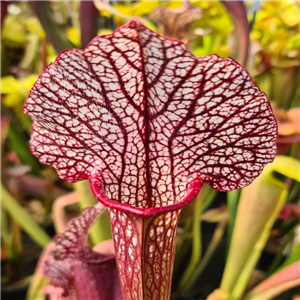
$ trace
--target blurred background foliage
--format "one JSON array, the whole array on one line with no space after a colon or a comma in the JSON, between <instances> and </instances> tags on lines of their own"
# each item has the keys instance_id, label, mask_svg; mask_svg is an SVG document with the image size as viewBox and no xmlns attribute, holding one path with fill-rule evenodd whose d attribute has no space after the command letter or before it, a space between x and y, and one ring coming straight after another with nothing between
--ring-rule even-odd
<instances>
[{"instance_id":1,"label":"blurred background foliage","mask_svg":"<svg viewBox=\"0 0 300 300\"><path fill-rule=\"evenodd\" d=\"M237 25L229 9L220 1L170 1L127 1L95 1L81 7L81 1L15 1L1 2L1 20L2 24L1 39L1 146L2 193L3 199L1 213L1 241L2 285L15 288L29 283L42 248L46 246L55 231L51 214L54 199L74 190L74 186L59 179L56 173L52 168L40 164L31 154L29 148L29 139L31 132L31 119L23 114L22 108L31 88L39 75L57 56L61 51L75 47L84 48L95 35L109 34L132 18L137 17L149 28L165 37L182 40L196 57L214 53L224 57L230 56L239 60L239 50L248 37L236 34ZM244 65L260 89L265 92L272 103L279 126L278 152L299 160L300 115L299 110L300 88L300 1L250 1L246 3L250 42L247 46L246 59L239 62ZM294 237L295 220L284 220L276 223L274 234L280 236L272 267L273 271L280 264L284 251L290 251L286 247ZM298 203L299 184L292 180L288 180L288 203ZM88 205L84 200L70 204L64 212L68 218L79 213L80 209ZM179 237L185 234L191 244L192 223L184 223L179 229ZM215 198L211 191L206 191L208 201L199 205L199 211L203 213ZM230 200L229 209L235 213L239 193ZM179 276L180 266L175 265L175 276ZM75 190L82 195L82 187L78 186ZM225 203L221 201L214 205L220 208ZM108 220L102 220L102 228L106 226ZM92 194L89 205L95 203ZM221 215L217 214L212 216L218 220ZM100 239L108 239L109 235L105 235ZM247 35L247 30L241 33Z\"/></svg>"}]
</instances>

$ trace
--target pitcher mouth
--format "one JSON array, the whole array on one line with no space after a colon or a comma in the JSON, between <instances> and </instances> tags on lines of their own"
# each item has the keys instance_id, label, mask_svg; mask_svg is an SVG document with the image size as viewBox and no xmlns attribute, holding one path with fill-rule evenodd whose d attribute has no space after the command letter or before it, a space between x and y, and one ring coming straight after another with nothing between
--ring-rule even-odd
<instances>
[{"instance_id":1,"label":"pitcher mouth","mask_svg":"<svg viewBox=\"0 0 300 300\"><path fill-rule=\"evenodd\" d=\"M93 178L89 178L91 188L97 200L109 208L118 210L138 216L138 217L147 218L159 215L164 213L178 210L191 203L197 195L202 187L204 183L199 177L197 177L189 183L187 189L187 193L183 199L173 204L165 206L146 208L142 208L123 203L118 202L110 199L103 195L101 190L98 185L94 182Z\"/></svg>"}]
</instances>

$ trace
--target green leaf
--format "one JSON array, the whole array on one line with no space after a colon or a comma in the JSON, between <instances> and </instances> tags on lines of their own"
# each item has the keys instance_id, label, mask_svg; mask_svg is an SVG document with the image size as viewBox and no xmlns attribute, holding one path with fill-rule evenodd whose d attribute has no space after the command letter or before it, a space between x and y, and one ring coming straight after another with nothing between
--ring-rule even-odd
<instances>
[{"instance_id":1,"label":"green leaf","mask_svg":"<svg viewBox=\"0 0 300 300\"><path fill-rule=\"evenodd\" d=\"M12 76L6 76L1 78L1 94L4 94L3 100L3 104L8 107L15 107L23 105L23 103L28 96L30 90L37 79L39 75L33 74L32 74L28 76L20 79L17 79Z\"/></svg>"},{"instance_id":2,"label":"green leaf","mask_svg":"<svg viewBox=\"0 0 300 300\"><path fill-rule=\"evenodd\" d=\"M281 18L284 23L289 27L298 26L300 25L300 17L299 19L300 13L300 9L299 5L294 4L296 3L290 2L292 3L285 3L285 4L282 11L281 12Z\"/></svg>"},{"instance_id":3,"label":"green leaf","mask_svg":"<svg viewBox=\"0 0 300 300\"><path fill-rule=\"evenodd\" d=\"M9 48L23 48L27 41L27 33L25 27L15 18L8 15L4 20L4 22L2 30L2 42Z\"/></svg>"},{"instance_id":4,"label":"green leaf","mask_svg":"<svg viewBox=\"0 0 300 300\"><path fill-rule=\"evenodd\" d=\"M1 194L2 204L4 208L8 213L19 225L36 243L42 247L45 247L51 240L51 239L40 226L37 225L28 214L13 197L9 193L1 183Z\"/></svg>"},{"instance_id":5,"label":"green leaf","mask_svg":"<svg viewBox=\"0 0 300 300\"><path fill-rule=\"evenodd\" d=\"M23 130L21 130L17 123L13 120L12 119L8 133L8 140L12 151L16 152L22 164L30 165L32 174L39 174L40 165L38 161L31 153L29 149L29 144L28 139Z\"/></svg>"},{"instance_id":6,"label":"green leaf","mask_svg":"<svg viewBox=\"0 0 300 300\"><path fill-rule=\"evenodd\" d=\"M300 161L294 158L287 156L279 155L281 156L276 156L272 164L268 164L265 168L264 173L267 179L268 180L275 185L280 185L278 186L286 187L286 185L277 179L273 176L274 172L277 172L289 178L291 178L299 182L300 182Z\"/></svg>"},{"instance_id":7,"label":"green leaf","mask_svg":"<svg viewBox=\"0 0 300 300\"><path fill-rule=\"evenodd\" d=\"M12 93L17 85L17 83L16 79L12 76L1 77L1 94L7 94Z\"/></svg>"},{"instance_id":8,"label":"green leaf","mask_svg":"<svg viewBox=\"0 0 300 300\"><path fill-rule=\"evenodd\" d=\"M36 17L30 17L24 21L25 28L31 33L38 37L40 39L41 39L45 38L45 33L40 23Z\"/></svg>"},{"instance_id":9,"label":"green leaf","mask_svg":"<svg viewBox=\"0 0 300 300\"><path fill-rule=\"evenodd\" d=\"M243 189L240 198L233 232L229 251L225 269L221 285L221 290L229 293L229 299L238 299L242 296L254 268L268 239L272 227L279 213L282 206L286 200L288 192L288 188L286 184L273 175L276 172L295 180L300 180L300 161L294 159L290 157L281 156L277 156L273 163L267 165L260 176L256 179L247 187Z\"/></svg>"},{"instance_id":10,"label":"green leaf","mask_svg":"<svg viewBox=\"0 0 300 300\"><path fill-rule=\"evenodd\" d=\"M134 16L142 16L148 14L150 14L154 9L160 5L159 1L151 1L143 0L145 1L141 1L137 2L133 7L132 5L132 10L131 15Z\"/></svg>"},{"instance_id":11,"label":"green leaf","mask_svg":"<svg viewBox=\"0 0 300 300\"><path fill-rule=\"evenodd\" d=\"M293 243L291 252L289 256L285 261L276 271L277 272L282 269L297 261L300 261L300 225L298 225L295 229L295 235Z\"/></svg>"}]
</instances>

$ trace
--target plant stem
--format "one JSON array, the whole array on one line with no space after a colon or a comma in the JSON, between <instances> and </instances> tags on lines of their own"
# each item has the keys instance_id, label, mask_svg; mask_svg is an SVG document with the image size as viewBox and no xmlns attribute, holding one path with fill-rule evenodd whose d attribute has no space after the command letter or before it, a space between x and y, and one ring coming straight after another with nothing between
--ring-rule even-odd
<instances>
[{"instance_id":1,"label":"plant stem","mask_svg":"<svg viewBox=\"0 0 300 300\"><path fill-rule=\"evenodd\" d=\"M283 251L284 253L284 250L288 244L288 243L292 242L292 241L294 237L294 232L292 231L286 236L285 236L283 241L280 247L280 249L273 260L266 273L267 273L267 276L270 276L277 268L281 263L284 256Z\"/></svg>"},{"instance_id":2,"label":"plant stem","mask_svg":"<svg viewBox=\"0 0 300 300\"><path fill-rule=\"evenodd\" d=\"M202 249L201 240L201 222L200 218L202 207L204 189L202 189L199 193L194 201L195 201L194 211L193 222L193 227L192 231L193 235L192 252L192 255L189 263L180 281L179 288L179 289L186 285L190 278L195 268L201 257L201 247Z\"/></svg>"},{"instance_id":3,"label":"plant stem","mask_svg":"<svg viewBox=\"0 0 300 300\"><path fill-rule=\"evenodd\" d=\"M195 283L198 279L201 274L206 267L214 253L221 241L224 234L226 228L227 222L228 221L224 220L219 222L214 232L213 236L207 249L201 261L196 267L194 271L191 275L185 286L184 286L180 292L183 294L192 289Z\"/></svg>"},{"instance_id":4,"label":"plant stem","mask_svg":"<svg viewBox=\"0 0 300 300\"><path fill-rule=\"evenodd\" d=\"M48 39L53 46L55 50L59 53L65 50L75 48L75 46L68 40L67 36L63 32L61 28L54 22L51 13L50 1L32 1L30 4L32 9L39 20L43 28L46 33Z\"/></svg>"},{"instance_id":5,"label":"plant stem","mask_svg":"<svg viewBox=\"0 0 300 300\"><path fill-rule=\"evenodd\" d=\"M97 34L98 29L97 26L97 21L99 14L98 10L97 9L92 1L81 1L80 4L79 16L80 24L81 44L81 48L82 48L86 47Z\"/></svg>"},{"instance_id":6,"label":"plant stem","mask_svg":"<svg viewBox=\"0 0 300 300\"><path fill-rule=\"evenodd\" d=\"M203 197L204 199L202 203L202 207L201 210L202 212L206 210L210 205L213 201L217 195L218 193L218 191L213 189L207 185L204 185L203 188L205 192Z\"/></svg>"},{"instance_id":7,"label":"plant stem","mask_svg":"<svg viewBox=\"0 0 300 300\"><path fill-rule=\"evenodd\" d=\"M238 55L237 60L241 65L245 66L247 61L249 48L249 41L250 27L248 23L247 14L247 10L245 4L241 1L221 1L227 10L234 23L235 27L235 36L236 40L235 44L238 48Z\"/></svg>"},{"instance_id":8,"label":"plant stem","mask_svg":"<svg viewBox=\"0 0 300 300\"><path fill-rule=\"evenodd\" d=\"M234 228L235 221L237 210L238 203L240 194L240 190L234 190L232 191L227 193L227 203L229 215L228 227L227 236L227 240L226 257L228 254L228 252L231 239L233 230Z\"/></svg>"},{"instance_id":9,"label":"plant stem","mask_svg":"<svg viewBox=\"0 0 300 300\"><path fill-rule=\"evenodd\" d=\"M211 203L214 199L218 191L212 190L207 184L201 190L197 196L195 200L194 212L193 223L193 237L192 256L188 266L185 271L180 281L179 286L179 291L188 291L192 287L191 282L192 278L194 278L194 273L198 263L200 261L202 248L201 233L201 217L200 219L201 214Z\"/></svg>"},{"instance_id":10,"label":"plant stem","mask_svg":"<svg viewBox=\"0 0 300 300\"><path fill-rule=\"evenodd\" d=\"M10 215L20 226L36 243L42 247L45 247L51 240L51 239L40 226L37 225L28 214L18 203L11 195L1 183L2 203L3 207Z\"/></svg>"},{"instance_id":11,"label":"plant stem","mask_svg":"<svg viewBox=\"0 0 300 300\"><path fill-rule=\"evenodd\" d=\"M18 225L14 219L9 220L11 221L11 224L10 229L11 227L10 238L9 255L11 260L17 260L20 258L22 251L22 239L20 226Z\"/></svg>"},{"instance_id":12,"label":"plant stem","mask_svg":"<svg viewBox=\"0 0 300 300\"><path fill-rule=\"evenodd\" d=\"M103 241L111 238L111 230L108 213L104 212L95 222L92 227L90 232L90 236L92 243L92 247ZM82 210L87 207L91 207L97 204L98 202L91 190L89 182L87 181L81 181L74 184L75 190L77 192L79 199L79 203Z\"/></svg>"}]
</instances>

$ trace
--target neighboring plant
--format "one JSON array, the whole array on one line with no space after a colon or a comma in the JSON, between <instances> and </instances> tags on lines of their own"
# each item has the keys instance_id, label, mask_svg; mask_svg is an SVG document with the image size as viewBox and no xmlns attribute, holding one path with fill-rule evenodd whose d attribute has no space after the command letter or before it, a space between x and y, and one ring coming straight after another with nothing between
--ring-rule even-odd
<instances>
[{"instance_id":1,"label":"neighboring plant","mask_svg":"<svg viewBox=\"0 0 300 300\"><path fill-rule=\"evenodd\" d=\"M54 253L54 258L46 259L44 269L45 274L51 278L53 286L48 287L48 293L53 296L58 296L62 299L75 299L77 294L79 299L100 300L104 300L108 299L115 300L121 299L121 294L114 255L105 255L91 250L88 246L87 241L89 229L105 208L100 202L94 207L86 208L79 217L72 219L68 224L66 231L60 234L55 237L56 249Z\"/></svg>"},{"instance_id":2,"label":"neighboring plant","mask_svg":"<svg viewBox=\"0 0 300 300\"><path fill-rule=\"evenodd\" d=\"M169 299L175 249L175 236L180 210L194 199L204 183L220 191L229 191L247 186L259 175L266 164L274 159L276 152L277 125L267 98L254 84L248 73L234 60L213 55L195 58L181 42L167 40L143 26L138 20L134 19L111 35L96 38L83 50L64 51L41 75L32 89L24 107L24 112L33 118L33 134L31 138L31 150L42 163L54 166L62 179L72 182L88 179L96 198L108 207L116 252L116 258L123 299ZM84 228L77 227L76 235L86 235ZM76 259L84 259L85 251L77 253ZM62 240L59 244L68 243Z\"/></svg>"},{"instance_id":3,"label":"neighboring plant","mask_svg":"<svg viewBox=\"0 0 300 300\"><path fill-rule=\"evenodd\" d=\"M300 79L300 46L299 31L300 21L299 17L300 11L300 5L298 1L283 1L277 2L269 1L261 2L261 10L257 13L251 34L252 43L251 52L251 62L248 68L253 76L255 82L269 97L272 102L276 103L277 107L287 109L299 106L299 102L300 88L298 83Z\"/></svg>"},{"instance_id":4,"label":"neighboring plant","mask_svg":"<svg viewBox=\"0 0 300 300\"><path fill-rule=\"evenodd\" d=\"M284 204L287 200L288 192L288 185L274 176L275 172L293 180L300 182L300 162L290 157L277 155L273 163L266 166L261 175L256 179L247 187L242 190L237 209L236 217L225 268L221 282L220 289L214 292L209 299L229 299L241 299L243 296L255 268L270 235L270 232ZM246 299L254 300L264 296L264 300L270 299L278 293L295 286L300 285L300 278L296 271L299 267L300 253L293 253L290 261L286 261L285 265L286 269L274 270L279 273L272 274L272 276L251 291L247 290ZM293 267L289 264L297 262ZM291 266L291 274L287 271ZM296 240L295 245L300 244Z\"/></svg>"}]
</instances>

